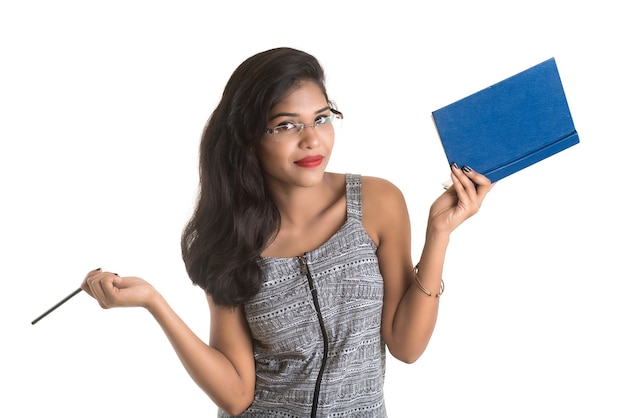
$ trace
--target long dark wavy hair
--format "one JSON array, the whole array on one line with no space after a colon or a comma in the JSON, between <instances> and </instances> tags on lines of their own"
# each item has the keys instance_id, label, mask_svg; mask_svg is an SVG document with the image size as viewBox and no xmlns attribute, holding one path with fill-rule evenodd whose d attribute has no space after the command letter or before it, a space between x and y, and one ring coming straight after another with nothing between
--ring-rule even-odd
<instances>
[{"instance_id":1,"label":"long dark wavy hair","mask_svg":"<svg viewBox=\"0 0 626 418\"><path fill-rule=\"evenodd\" d=\"M262 171L254 150L256 143L260 141L267 124L270 110L293 86L304 80L311 80L318 84L328 103L323 69L316 58L304 52L290 48L276 48L256 54L243 62L233 73L224 90L222 98L204 128L199 151L199 193L195 211L183 231L181 239L182 256L191 281L211 295L215 303L222 306L236 306L244 303L257 293L262 283L262 275L257 262L261 253L277 234L280 227L280 215L266 188Z\"/></svg>"}]
</instances>

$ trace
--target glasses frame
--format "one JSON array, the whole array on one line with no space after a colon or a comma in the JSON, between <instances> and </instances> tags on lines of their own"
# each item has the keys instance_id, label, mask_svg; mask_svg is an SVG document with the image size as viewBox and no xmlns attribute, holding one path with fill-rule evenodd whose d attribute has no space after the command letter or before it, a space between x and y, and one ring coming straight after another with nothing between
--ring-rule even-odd
<instances>
[{"instance_id":1,"label":"glasses frame","mask_svg":"<svg viewBox=\"0 0 626 418\"><path fill-rule=\"evenodd\" d=\"M297 134L300 135L305 128L310 127L316 129L321 123L315 122L311 124L307 124L297 123L291 122L297 130ZM329 117L331 118L328 123L333 123L335 119L343 120L343 113L335 109L329 108L331 113ZM265 128L264 133L272 135L277 135L278 138L278 132L276 132L277 127L271 128Z\"/></svg>"}]
</instances>

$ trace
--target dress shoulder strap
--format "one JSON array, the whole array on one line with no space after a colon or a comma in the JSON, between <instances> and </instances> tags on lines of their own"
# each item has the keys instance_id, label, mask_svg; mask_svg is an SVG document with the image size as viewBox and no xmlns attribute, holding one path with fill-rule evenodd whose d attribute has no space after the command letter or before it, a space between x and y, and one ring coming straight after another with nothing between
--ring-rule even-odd
<instances>
[{"instance_id":1,"label":"dress shoulder strap","mask_svg":"<svg viewBox=\"0 0 626 418\"><path fill-rule=\"evenodd\" d=\"M362 219L362 208L361 185L361 175L348 173L346 176L346 191L347 213L347 217L356 219L360 222Z\"/></svg>"}]
</instances>

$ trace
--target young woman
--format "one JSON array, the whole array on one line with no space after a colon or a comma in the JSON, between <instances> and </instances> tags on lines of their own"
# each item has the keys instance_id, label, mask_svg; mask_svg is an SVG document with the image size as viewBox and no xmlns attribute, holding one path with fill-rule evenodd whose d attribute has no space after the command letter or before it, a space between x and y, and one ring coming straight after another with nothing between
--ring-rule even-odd
<instances>
[{"instance_id":1,"label":"young woman","mask_svg":"<svg viewBox=\"0 0 626 418\"><path fill-rule=\"evenodd\" d=\"M490 180L466 167L451 166L452 186L431 205L422 255L415 268L412 260L409 216L403 196L395 186L379 178L325 172L334 144L334 123L343 117L326 95L323 70L315 58L305 52L280 47L254 55L237 67L204 131L200 148L200 191L196 209L182 236L182 254L191 280L206 291L211 321L209 345L196 336L151 285L138 277L122 277L99 270L89 272L81 287L104 307L139 306L146 308L161 326L191 377L220 408L219 416L239 415L248 417L385 416L383 386L386 350L403 362L414 362L423 352L434 330L443 283L441 276L450 233L466 219L476 213L491 187Z\"/></svg>"}]
</instances>

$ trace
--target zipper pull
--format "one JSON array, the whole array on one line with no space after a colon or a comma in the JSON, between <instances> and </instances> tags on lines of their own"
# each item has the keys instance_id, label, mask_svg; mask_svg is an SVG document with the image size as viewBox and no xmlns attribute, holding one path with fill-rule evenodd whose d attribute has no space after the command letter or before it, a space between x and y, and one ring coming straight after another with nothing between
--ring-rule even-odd
<instances>
[{"instance_id":1,"label":"zipper pull","mask_svg":"<svg viewBox=\"0 0 626 418\"><path fill-rule=\"evenodd\" d=\"M308 268L306 260L306 256L302 255L304 256L299 256L298 258L300 266L300 270L302 275L308 275Z\"/></svg>"}]
</instances>

